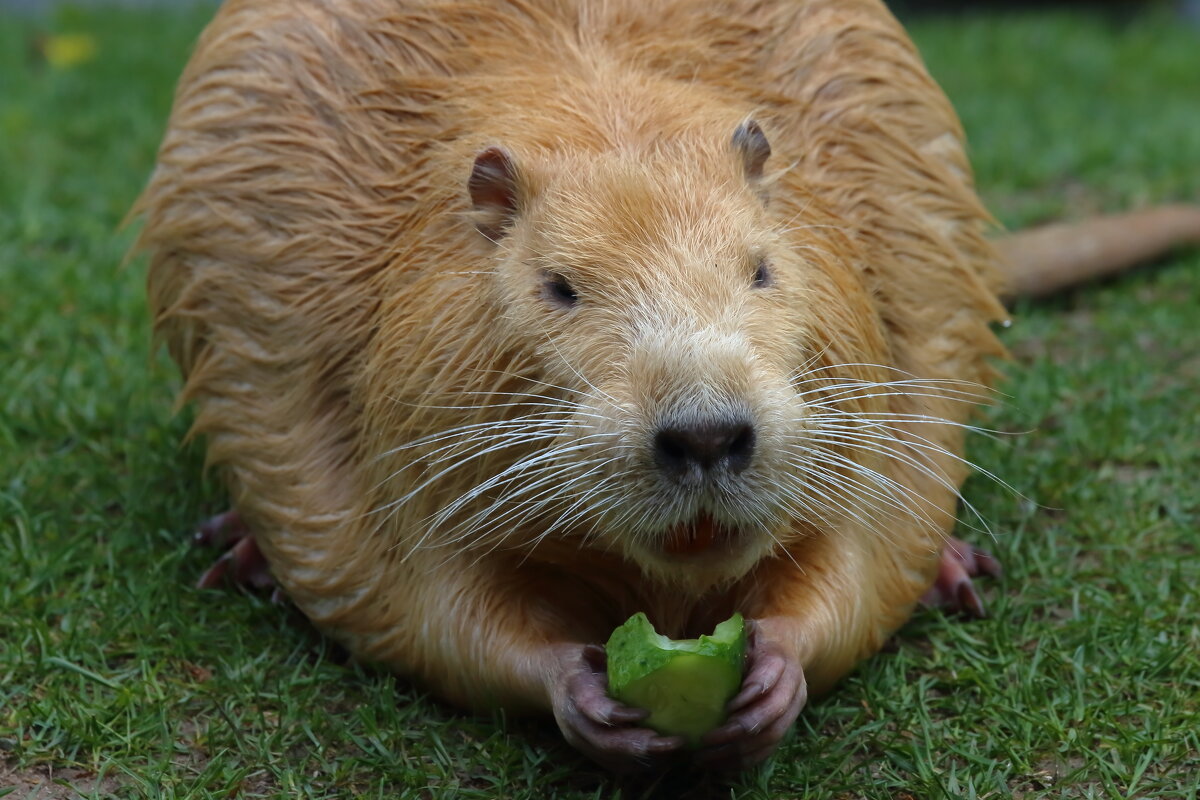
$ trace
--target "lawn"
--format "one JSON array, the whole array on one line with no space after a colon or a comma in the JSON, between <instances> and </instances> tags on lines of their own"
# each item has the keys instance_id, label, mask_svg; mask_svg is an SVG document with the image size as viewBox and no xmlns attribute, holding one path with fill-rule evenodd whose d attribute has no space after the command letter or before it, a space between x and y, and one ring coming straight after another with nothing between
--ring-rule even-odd
<instances>
[{"instance_id":1,"label":"lawn","mask_svg":"<svg viewBox=\"0 0 1200 800\"><path fill-rule=\"evenodd\" d=\"M180 445L188 417L173 414L174 369L150 344L140 261L120 264L132 236L116 229L151 168L175 81L205 13L97 10L33 19L5 16L0 26L0 797L617 797L706 795L683 774L647 785L614 782L572 752L546 723L462 716L395 678L354 665L292 611L253 595L190 588L210 556L189 547L189 526L224 504L220 486L203 476L200 448ZM972 458L1016 487L1016 495L985 479L971 479L965 494L989 522L1007 577L983 586L992 618L967 624L925 611L881 654L804 712L795 736L773 761L714 794L739 798L1196 798L1200 773L1200 253L1193 250L1111 282L1017 309L1017 323L1003 335L1013 354L1002 404L984 414L984 426L1024 435L972 441ZM1200 200L1200 33L1161 15L1109 20L1077 11L914 19L909 28L964 118L983 194L1002 222L1014 226L1170 200ZM96 59L67 69L46 64L40 35L89 33L98 47Z\"/></svg>"}]
</instances>

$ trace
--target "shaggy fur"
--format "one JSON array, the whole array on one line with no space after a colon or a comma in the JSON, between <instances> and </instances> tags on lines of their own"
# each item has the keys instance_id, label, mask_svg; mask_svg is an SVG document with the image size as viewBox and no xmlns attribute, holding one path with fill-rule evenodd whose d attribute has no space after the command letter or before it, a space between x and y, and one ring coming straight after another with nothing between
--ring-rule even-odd
<instances>
[{"instance_id":1,"label":"shaggy fur","mask_svg":"<svg viewBox=\"0 0 1200 800\"><path fill-rule=\"evenodd\" d=\"M988 325L1001 319L995 252L983 236L989 218L974 194L956 117L895 20L878 0L562 1L230 0L206 32L182 79L156 171L140 203L155 325L187 379L179 400L196 405L195 425L280 584L306 614L363 658L384 663L459 704L547 710L547 653L559 642L600 642L633 611L644 610L668 635L694 635L739 609L798 657L813 691L827 687L902 624L933 579L964 475L961 425L993 376L987 361L1002 352ZM752 467L695 489L665 482L648 454L661 424L731 415L749 416L759 433ZM493 145L510 154L515 171L513 218L472 200L466 188L476 154ZM712 549L686 557L664 551L670 530L710 518L722 533ZM749 174L732 134L751 117L773 148L762 178ZM578 294L574 306L553 298L555 282Z\"/></svg>"}]
</instances>

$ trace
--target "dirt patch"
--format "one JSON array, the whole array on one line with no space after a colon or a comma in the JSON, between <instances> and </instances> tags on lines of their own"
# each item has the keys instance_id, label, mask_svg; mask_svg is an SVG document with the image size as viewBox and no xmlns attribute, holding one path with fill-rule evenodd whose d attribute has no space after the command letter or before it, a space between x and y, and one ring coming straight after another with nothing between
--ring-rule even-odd
<instances>
[{"instance_id":1,"label":"dirt patch","mask_svg":"<svg viewBox=\"0 0 1200 800\"><path fill-rule=\"evenodd\" d=\"M58 768L51 766L37 766L24 769L16 769L0 761L0 790L10 791L6 796L9 800L74 800L82 795L114 796L121 786L113 777L100 778L88 771L74 768Z\"/></svg>"}]
</instances>

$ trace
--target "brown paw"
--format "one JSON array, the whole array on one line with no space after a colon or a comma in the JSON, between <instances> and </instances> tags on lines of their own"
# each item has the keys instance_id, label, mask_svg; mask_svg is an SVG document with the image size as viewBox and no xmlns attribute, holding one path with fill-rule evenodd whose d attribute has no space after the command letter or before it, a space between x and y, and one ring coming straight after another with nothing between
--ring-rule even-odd
<instances>
[{"instance_id":1,"label":"brown paw","mask_svg":"<svg viewBox=\"0 0 1200 800\"><path fill-rule=\"evenodd\" d=\"M561 672L552 691L553 714L567 742L597 763L614 772L628 774L648 771L665 765L685 745L682 737L665 737L637 724L647 716L648 712L621 704L608 696L605 654L601 647L594 645L564 647L561 659Z\"/></svg>"},{"instance_id":2,"label":"brown paw","mask_svg":"<svg viewBox=\"0 0 1200 800\"><path fill-rule=\"evenodd\" d=\"M987 552L979 550L960 540L951 537L943 549L937 577L934 583L921 599L923 604L942 608L952 612L965 614L981 619L988 615L971 578L983 575L998 577L1003 573L999 562Z\"/></svg>"},{"instance_id":3,"label":"brown paw","mask_svg":"<svg viewBox=\"0 0 1200 800\"><path fill-rule=\"evenodd\" d=\"M802 668L794 655L789 655L779 644L767 640L753 621L746 621L749 627L746 671L741 690L729 703L730 716L722 726L706 734L702 739L703 747L695 753L696 762L707 768L722 770L744 769L762 762L774 753L792 726L806 702L807 688Z\"/></svg>"}]
</instances>

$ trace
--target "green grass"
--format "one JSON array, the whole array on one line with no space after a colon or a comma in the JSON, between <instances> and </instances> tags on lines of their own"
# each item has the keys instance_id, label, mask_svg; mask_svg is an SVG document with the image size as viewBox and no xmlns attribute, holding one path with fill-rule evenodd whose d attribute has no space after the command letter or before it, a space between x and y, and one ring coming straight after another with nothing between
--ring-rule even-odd
<instances>
[{"instance_id":1,"label":"green grass","mask_svg":"<svg viewBox=\"0 0 1200 800\"><path fill-rule=\"evenodd\" d=\"M188 547L188 526L222 506L221 488L202 476L199 449L179 446L187 419L171 416L175 372L161 355L151 357L140 264L119 267L130 236L113 232L149 171L176 77L204 13L98 11L36 21L0 20L0 796L23 797L47 774L95 797L597 797L678 796L690 787L684 775L648 787L614 782L567 749L549 724L466 717L389 676L353 666L291 611L238 592L200 592L189 587L209 557ZM975 478L966 491L993 528L1007 576L984 587L993 617L966 624L922 612L896 642L803 714L795 739L768 765L731 783L728 797L880 798L1195 797L1200 779L1200 533L1200 253L1192 252L1104 285L1018 309L1018 323L1004 335L1014 354L1005 404L988 413L985 425L1030 435L973 442L973 458L1013 484L1027 500ZM1200 200L1200 52L1196 33L1159 16L1117 26L1081 15L1033 13L999 18L920 19L911 30L964 117L984 196L1008 225L1175 199ZM52 71L32 53L36 33L87 30L100 42L100 58L72 71Z\"/></svg>"}]
</instances>

